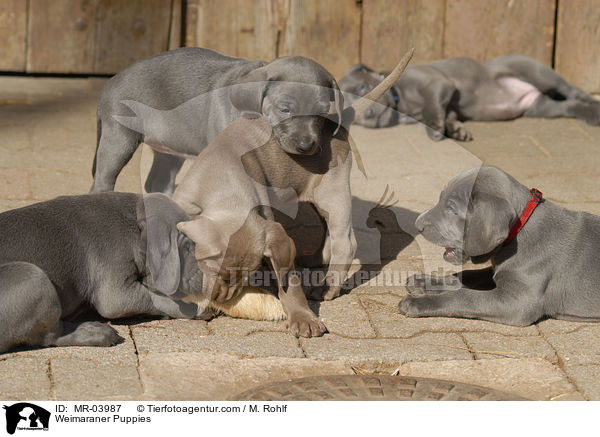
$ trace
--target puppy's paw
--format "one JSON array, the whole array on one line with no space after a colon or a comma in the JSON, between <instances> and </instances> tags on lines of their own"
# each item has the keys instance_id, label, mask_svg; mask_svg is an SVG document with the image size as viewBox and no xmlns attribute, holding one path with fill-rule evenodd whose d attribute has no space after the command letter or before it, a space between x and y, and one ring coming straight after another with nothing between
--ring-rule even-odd
<instances>
[{"instance_id":1,"label":"puppy's paw","mask_svg":"<svg viewBox=\"0 0 600 437\"><path fill-rule=\"evenodd\" d=\"M585 113L584 120L589 124L595 126L600 126L600 103L596 104L592 104L590 110Z\"/></svg>"},{"instance_id":2,"label":"puppy's paw","mask_svg":"<svg viewBox=\"0 0 600 437\"><path fill-rule=\"evenodd\" d=\"M399 304L399 312L409 317L421 317L425 315L425 311L427 301L425 296L416 296L408 295L401 300Z\"/></svg>"},{"instance_id":3,"label":"puppy's paw","mask_svg":"<svg viewBox=\"0 0 600 437\"><path fill-rule=\"evenodd\" d=\"M437 142L446 139L443 129L438 131L438 130L428 127L426 128L428 137L432 140Z\"/></svg>"},{"instance_id":4,"label":"puppy's paw","mask_svg":"<svg viewBox=\"0 0 600 437\"><path fill-rule=\"evenodd\" d=\"M305 338L322 336L327 330L326 326L313 314L307 311L292 314L288 319L288 328L295 337L303 337Z\"/></svg>"},{"instance_id":5,"label":"puppy's paw","mask_svg":"<svg viewBox=\"0 0 600 437\"><path fill-rule=\"evenodd\" d=\"M122 340L122 339L114 328L104 323L94 321L92 322L85 322L77 326L74 332L70 336L70 341L71 345L93 346L104 347L113 346Z\"/></svg>"},{"instance_id":6,"label":"puppy's paw","mask_svg":"<svg viewBox=\"0 0 600 437\"><path fill-rule=\"evenodd\" d=\"M407 279L406 288L413 295L433 295L442 293L448 290L454 289L461 284L455 275L445 276L434 276L422 274L415 274Z\"/></svg>"},{"instance_id":7,"label":"puppy's paw","mask_svg":"<svg viewBox=\"0 0 600 437\"><path fill-rule=\"evenodd\" d=\"M449 137L461 141L472 141L473 138L471 133L468 131L464 125L460 124L460 125L455 127L455 129L454 129L448 133Z\"/></svg>"},{"instance_id":8,"label":"puppy's paw","mask_svg":"<svg viewBox=\"0 0 600 437\"><path fill-rule=\"evenodd\" d=\"M426 291L427 278L431 276L427 275L419 273L412 275L408 278L406 283L406 287L409 292L413 294L424 294Z\"/></svg>"}]
</instances>

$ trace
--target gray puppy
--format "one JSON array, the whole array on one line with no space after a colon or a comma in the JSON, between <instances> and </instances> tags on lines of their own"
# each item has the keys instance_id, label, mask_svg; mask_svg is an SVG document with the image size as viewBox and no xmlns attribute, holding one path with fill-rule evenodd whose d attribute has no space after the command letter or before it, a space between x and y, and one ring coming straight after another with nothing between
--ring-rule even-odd
<instances>
[{"instance_id":1,"label":"gray puppy","mask_svg":"<svg viewBox=\"0 0 600 437\"><path fill-rule=\"evenodd\" d=\"M418 275L409 280L409 295L400 302L400 312L412 317L436 316L476 318L512 325L526 326L545 316L571 321L600 321L600 277L598 273L598 254L600 250L600 217L588 213L568 210L536 195L509 175L494 167L484 166L466 171L451 179L442 192L438 204L421 214L415 222L416 229L428 240L445 248L444 259L454 264L463 264L469 257L475 264L490 260L493 268L440 278Z\"/></svg>"},{"instance_id":2,"label":"gray puppy","mask_svg":"<svg viewBox=\"0 0 600 437\"><path fill-rule=\"evenodd\" d=\"M380 101L355 122L371 128L392 126L399 123L420 122L426 124L428 136L435 141L448 137L463 141L471 140L472 136L462 123L467 120L493 121L514 119L522 116L551 118L560 117L569 117L581 119L592 125L600 125L600 103L590 95L570 84L552 69L533 59L522 55L509 55L495 58L482 64L470 58L452 58L408 67L405 73ZM383 76L361 63L350 68L347 73L339 82L348 104L377 85Z\"/></svg>"},{"instance_id":3,"label":"gray puppy","mask_svg":"<svg viewBox=\"0 0 600 437\"><path fill-rule=\"evenodd\" d=\"M142 195L123 193L101 193L89 195L62 197L0 214L0 349L1 353L17 345L65 346L72 345L107 346L114 344L119 337L113 328L101 322L68 323L93 309L107 320L138 314L158 315L176 318L192 318L198 315L197 305L177 300L202 291L202 279L194 254L195 244L176 229L176 224L189 219L175 203L162 194Z\"/></svg>"},{"instance_id":4,"label":"gray puppy","mask_svg":"<svg viewBox=\"0 0 600 437\"><path fill-rule=\"evenodd\" d=\"M309 155L316 153L323 126L323 115L328 113L333 100L339 124L344 101L335 79L327 70L312 60L296 56L279 58L269 63L225 56L210 50L198 48L181 48L138 62L110 79L104 87L98 106L98 140L93 169L94 182L91 192L112 191L119 173L132 156L142 141L154 149L154 161L145 186L147 192L161 192L172 195L176 175L185 159L196 157L226 127L241 116L252 118L265 115L273 129L274 135L282 150L292 154ZM295 112L294 102L298 100L310 103L308 110L300 114Z\"/></svg>"}]
</instances>

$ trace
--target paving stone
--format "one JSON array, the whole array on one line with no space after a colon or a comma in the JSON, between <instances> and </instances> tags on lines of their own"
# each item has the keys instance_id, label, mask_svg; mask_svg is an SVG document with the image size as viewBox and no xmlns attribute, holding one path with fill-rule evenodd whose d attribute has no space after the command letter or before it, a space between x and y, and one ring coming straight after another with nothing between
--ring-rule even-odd
<instances>
[{"instance_id":1,"label":"paving stone","mask_svg":"<svg viewBox=\"0 0 600 437\"><path fill-rule=\"evenodd\" d=\"M544 334L545 337L554 348L562 361L571 364L595 364L600 363L600 325L594 326L584 326L574 331L566 333L552 333Z\"/></svg>"},{"instance_id":2,"label":"paving stone","mask_svg":"<svg viewBox=\"0 0 600 437\"><path fill-rule=\"evenodd\" d=\"M321 302L314 302L314 306L318 307L318 315L325 324L330 333L349 338L374 338L376 335L369 322L367 314L363 308L357 296L348 294L331 301Z\"/></svg>"},{"instance_id":3,"label":"paving stone","mask_svg":"<svg viewBox=\"0 0 600 437\"><path fill-rule=\"evenodd\" d=\"M516 394L529 399L538 400L565 399L565 395L570 395L576 391L575 387L569 382L565 374L556 366L543 359L535 358L523 359L497 359L470 361L417 362L403 364L399 370L399 375L412 376L431 377L478 385Z\"/></svg>"},{"instance_id":4,"label":"paving stone","mask_svg":"<svg viewBox=\"0 0 600 437\"><path fill-rule=\"evenodd\" d=\"M35 200L14 200L0 199L0 212L3 212L12 209L20 208L35 203Z\"/></svg>"},{"instance_id":5,"label":"paving stone","mask_svg":"<svg viewBox=\"0 0 600 437\"><path fill-rule=\"evenodd\" d=\"M265 358L241 359L233 355L196 352L183 353L147 354L140 357L140 374L146 390L144 397L161 400L225 400L231 398L237 394L263 384L289 379L321 375L353 374L352 369L341 361L331 361L327 362L293 358Z\"/></svg>"},{"instance_id":6,"label":"paving stone","mask_svg":"<svg viewBox=\"0 0 600 437\"><path fill-rule=\"evenodd\" d=\"M592 365L576 365L566 364L565 369L567 374L585 395L587 399L596 401L600 400L600 364Z\"/></svg>"},{"instance_id":7,"label":"paving stone","mask_svg":"<svg viewBox=\"0 0 600 437\"><path fill-rule=\"evenodd\" d=\"M303 353L298 344L297 339L287 332L257 332L242 336L231 334L217 334L209 335L206 327L200 329L201 333L194 329L188 329L186 323L182 323L176 327L164 329L160 326L152 328L133 328L133 334L139 353L156 352L201 352L230 353L248 357L282 356L293 357L302 357ZM192 322L183 320L179 322Z\"/></svg>"},{"instance_id":8,"label":"paving stone","mask_svg":"<svg viewBox=\"0 0 600 437\"><path fill-rule=\"evenodd\" d=\"M154 351L158 352L196 350L204 345L202 338L209 335L209 331L206 322L201 320L162 320L138 324L130 327L138 352L143 352Z\"/></svg>"},{"instance_id":9,"label":"paving stone","mask_svg":"<svg viewBox=\"0 0 600 437\"><path fill-rule=\"evenodd\" d=\"M422 360L426 359L431 361L461 359L469 360L473 358L464 343L457 334L432 334L428 333L408 339L352 339L335 336L330 334L321 338L301 339L301 344L308 358L323 360L333 360L340 359L353 364L359 364L371 361L385 362L398 365L403 362Z\"/></svg>"},{"instance_id":10,"label":"paving stone","mask_svg":"<svg viewBox=\"0 0 600 437\"><path fill-rule=\"evenodd\" d=\"M208 327L211 333L218 335L229 335L246 336L255 332L287 332L286 321L280 321L276 322L270 321L258 321L228 317L223 315L215 318L208 322Z\"/></svg>"},{"instance_id":11,"label":"paving stone","mask_svg":"<svg viewBox=\"0 0 600 437\"><path fill-rule=\"evenodd\" d=\"M143 392L136 365L129 365L125 366L101 364L97 362L66 358L56 358L51 360L51 368L57 400L108 400L112 399L127 400L139 398Z\"/></svg>"},{"instance_id":12,"label":"paving stone","mask_svg":"<svg viewBox=\"0 0 600 437\"><path fill-rule=\"evenodd\" d=\"M5 400L16 400L21 401L25 399L53 399L52 391L48 368L48 360L44 358L29 358L16 356L8 357L0 356L0 399Z\"/></svg>"},{"instance_id":13,"label":"paving stone","mask_svg":"<svg viewBox=\"0 0 600 437\"><path fill-rule=\"evenodd\" d=\"M26 150L31 150L30 143L30 139L28 131L21 126L16 125L16 120L19 120L22 115L16 116L15 125L9 124L12 117L0 111L0 132L3 134L0 138L0 149L10 152L16 152Z\"/></svg>"},{"instance_id":14,"label":"paving stone","mask_svg":"<svg viewBox=\"0 0 600 437\"><path fill-rule=\"evenodd\" d=\"M35 359L57 359L78 360L82 361L93 362L97 365L118 366L134 366L137 362L137 358L135 346L130 335L129 326L125 325L112 325L117 331L122 339L122 342L114 346L108 347L75 346L69 347L53 347L27 350L10 353L4 356L25 357Z\"/></svg>"},{"instance_id":15,"label":"paving stone","mask_svg":"<svg viewBox=\"0 0 600 437\"><path fill-rule=\"evenodd\" d=\"M32 193L29 170L16 168L0 168L0 197L6 199L12 200L13 199L26 199L31 198Z\"/></svg>"},{"instance_id":16,"label":"paving stone","mask_svg":"<svg viewBox=\"0 0 600 437\"><path fill-rule=\"evenodd\" d=\"M598 323L575 322L553 319L546 319L536 324L541 333L545 334L566 333L576 331L584 327L589 326L598 326Z\"/></svg>"},{"instance_id":17,"label":"paving stone","mask_svg":"<svg viewBox=\"0 0 600 437\"><path fill-rule=\"evenodd\" d=\"M463 332L471 332L494 333L509 336L537 336L538 332L535 326L523 327L516 327L478 320L439 317L421 318L410 318L398 313L399 297L389 295L361 296L362 302L378 335L385 338L410 338L424 332L446 332L450 333Z\"/></svg>"},{"instance_id":18,"label":"paving stone","mask_svg":"<svg viewBox=\"0 0 600 437\"><path fill-rule=\"evenodd\" d=\"M473 349L476 359L505 358L543 358L551 362L557 362L557 355L547 342L541 336L523 336L519 337L488 332L480 333L467 333L462 334L468 345Z\"/></svg>"},{"instance_id":19,"label":"paving stone","mask_svg":"<svg viewBox=\"0 0 600 437\"><path fill-rule=\"evenodd\" d=\"M90 187L92 183L92 179L91 172L81 173L73 173L65 171L48 170L44 169L39 169L32 172L32 190L34 199L45 200L52 199L58 196L65 195L69 195L84 194L89 192L89 188L87 190L83 187Z\"/></svg>"}]
</instances>

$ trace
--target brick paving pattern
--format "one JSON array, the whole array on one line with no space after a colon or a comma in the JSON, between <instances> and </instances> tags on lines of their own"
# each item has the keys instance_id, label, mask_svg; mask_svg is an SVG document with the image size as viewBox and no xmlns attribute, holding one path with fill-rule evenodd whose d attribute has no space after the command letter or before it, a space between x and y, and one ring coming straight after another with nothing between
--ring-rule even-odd
<instances>
[{"instance_id":1,"label":"brick paving pattern","mask_svg":"<svg viewBox=\"0 0 600 437\"><path fill-rule=\"evenodd\" d=\"M600 214L600 130L578 121L523 119L500 123L467 122L476 140L465 144L428 141L423 126L402 126L374 131L355 126L350 131L362 153L369 179L353 169L354 221L359 247L356 263L382 270L381 274L334 301L312 304L331 331L322 338L298 339L287 333L284 322L256 322L222 316L209 321L159 320L113 323L125 342L110 348L69 347L21 351L0 355L0 399L226 399L258 385L294 377L372 372L441 378L482 385L538 400L600 400L600 325L546 320L529 327L520 328L473 320L439 318L409 319L397 313L396 306L406 291L399 280L382 285L375 282L388 274L405 278L410 272L450 270L451 266L442 262L441 251L411 232L416 214L434 204L444 183L458 172L483 162L501 167L523 183L540 189L547 198L568 207ZM96 102L104 80L1 77L0 86L0 132L0 212L66 194L86 193L91 185L91 166L96 142ZM391 209L396 224L383 237L365 222L388 185L398 201ZM119 178L116 190L141 192L141 175L149 171L150 152L140 149Z\"/></svg>"}]
</instances>

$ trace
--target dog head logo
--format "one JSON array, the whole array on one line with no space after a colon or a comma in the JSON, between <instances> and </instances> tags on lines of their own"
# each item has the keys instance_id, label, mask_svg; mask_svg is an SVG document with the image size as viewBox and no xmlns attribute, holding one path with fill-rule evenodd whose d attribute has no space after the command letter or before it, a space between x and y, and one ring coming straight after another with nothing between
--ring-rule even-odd
<instances>
[{"instance_id":1,"label":"dog head logo","mask_svg":"<svg viewBox=\"0 0 600 437\"><path fill-rule=\"evenodd\" d=\"M14 434L17 429L22 430L48 430L51 413L45 409L34 404L22 402L24 403L17 403L10 406L4 406L6 418L6 429L9 434Z\"/></svg>"}]
</instances>

